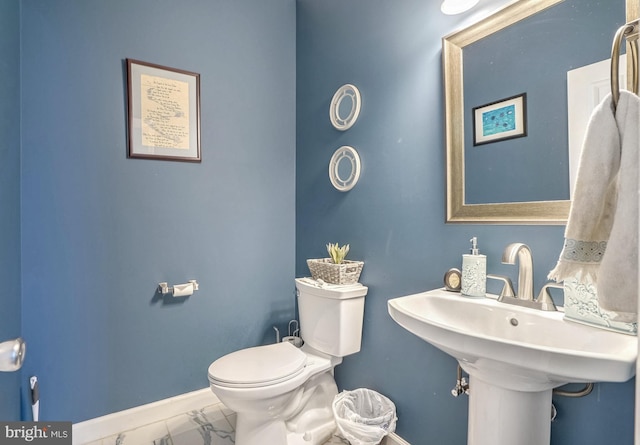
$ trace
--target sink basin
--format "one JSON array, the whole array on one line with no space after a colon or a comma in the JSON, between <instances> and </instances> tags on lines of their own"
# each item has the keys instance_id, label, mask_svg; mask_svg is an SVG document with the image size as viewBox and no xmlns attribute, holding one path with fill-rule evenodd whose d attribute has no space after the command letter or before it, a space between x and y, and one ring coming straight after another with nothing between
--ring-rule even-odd
<instances>
[{"instance_id":1,"label":"sink basin","mask_svg":"<svg viewBox=\"0 0 640 445\"><path fill-rule=\"evenodd\" d=\"M457 359L461 366L470 375L469 444L507 444L511 443L548 444L550 435L550 409L552 389L573 382L624 382L634 376L638 349L637 337L596 328L565 320L562 312L549 312L497 302L497 295L486 298L470 298L440 289L388 300L388 312L400 326ZM494 425L475 411L486 413L504 413L513 418L509 421L502 416L498 425Z\"/></svg>"},{"instance_id":2,"label":"sink basin","mask_svg":"<svg viewBox=\"0 0 640 445\"><path fill-rule=\"evenodd\" d=\"M625 382L635 375L635 363L637 355L637 337L596 328L565 320L562 312L548 312L500 303L491 298L469 298L443 290L431 291L388 300L389 314L399 325L457 359L468 373L472 368L482 373L484 367L490 368L490 374L486 378L519 390L536 390L556 387L572 382L592 382L596 381Z\"/></svg>"}]
</instances>

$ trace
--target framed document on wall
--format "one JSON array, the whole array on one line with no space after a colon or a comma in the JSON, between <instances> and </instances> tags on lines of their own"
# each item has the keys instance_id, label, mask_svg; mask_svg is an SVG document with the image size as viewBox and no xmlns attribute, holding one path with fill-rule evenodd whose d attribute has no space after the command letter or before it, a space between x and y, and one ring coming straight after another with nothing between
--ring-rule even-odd
<instances>
[{"instance_id":1,"label":"framed document on wall","mask_svg":"<svg viewBox=\"0 0 640 445\"><path fill-rule=\"evenodd\" d=\"M128 127L129 157L194 162L201 162L200 135L200 74L131 59L127 59Z\"/></svg>"}]
</instances>

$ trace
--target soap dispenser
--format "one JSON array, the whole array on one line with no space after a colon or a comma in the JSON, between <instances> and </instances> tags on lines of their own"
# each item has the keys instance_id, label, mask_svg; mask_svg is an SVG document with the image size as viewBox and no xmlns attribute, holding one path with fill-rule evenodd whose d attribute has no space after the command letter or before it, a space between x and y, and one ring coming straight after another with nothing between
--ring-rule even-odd
<instances>
[{"instance_id":1,"label":"soap dispenser","mask_svg":"<svg viewBox=\"0 0 640 445\"><path fill-rule=\"evenodd\" d=\"M462 282L461 291L462 295L473 297L486 297L486 256L479 253L477 242L477 237L474 237L470 240L471 244L470 254L463 254L462 263Z\"/></svg>"}]
</instances>

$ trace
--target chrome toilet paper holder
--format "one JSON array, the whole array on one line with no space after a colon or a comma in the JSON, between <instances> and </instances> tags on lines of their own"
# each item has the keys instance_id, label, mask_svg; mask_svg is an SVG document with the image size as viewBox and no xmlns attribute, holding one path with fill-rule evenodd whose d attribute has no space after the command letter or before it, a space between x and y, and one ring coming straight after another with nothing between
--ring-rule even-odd
<instances>
[{"instance_id":1,"label":"chrome toilet paper holder","mask_svg":"<svg viewBox=\"0 0 640 445\"><path fill-rule=\"evenodd\" d=\"M195 291L199 290L199 285L197 280L190 280L186 283L182 284L176 284L170 287L167 282L162 282L158 284L158 292L164 295L171 294L175 297L179 297L192 295Z\"/></svg>"}]
</instances>

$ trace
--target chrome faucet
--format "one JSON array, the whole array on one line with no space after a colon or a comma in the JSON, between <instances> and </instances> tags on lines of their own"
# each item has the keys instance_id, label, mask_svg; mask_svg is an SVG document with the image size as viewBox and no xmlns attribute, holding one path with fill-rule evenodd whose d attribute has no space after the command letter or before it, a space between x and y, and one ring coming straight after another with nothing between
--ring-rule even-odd
<instances>
[{"instance_id":1,"label":"chrome faucet","mask_svg":"<svg viewBox=\"0 0 640 445\"><path fill-rule=\"evenodd\" d=\"M497 301L522 306L535 309L550 311L556 311L557 309L549 292L550 287L562 288L563 287L552 283L545 284L535 300L533 296L533 262L530 248L526 244L520 243L512 243L505 248L502 258L502 263L515 265L517 260L519 270L518 277L518 287L515 296L511 288L510 281L504 277L496 276L492 276L489 278L497 278L506 282Z\"/></svg>"},{"instance_id":2,"label":"chrome faucet","mask_svg":"<svg viewBox=\"0 0 640 445\"><path fill-rule=\"evenodd\" d=\"M529 301L533 301L533 262L530 248L526 244L520 243L512 243L507 246L503 252L502 261L503 264L508 264L515 265L517 260L519 268L518 279L518 285L516 294L516 298Z\"/></svg>"}]
</instances>

